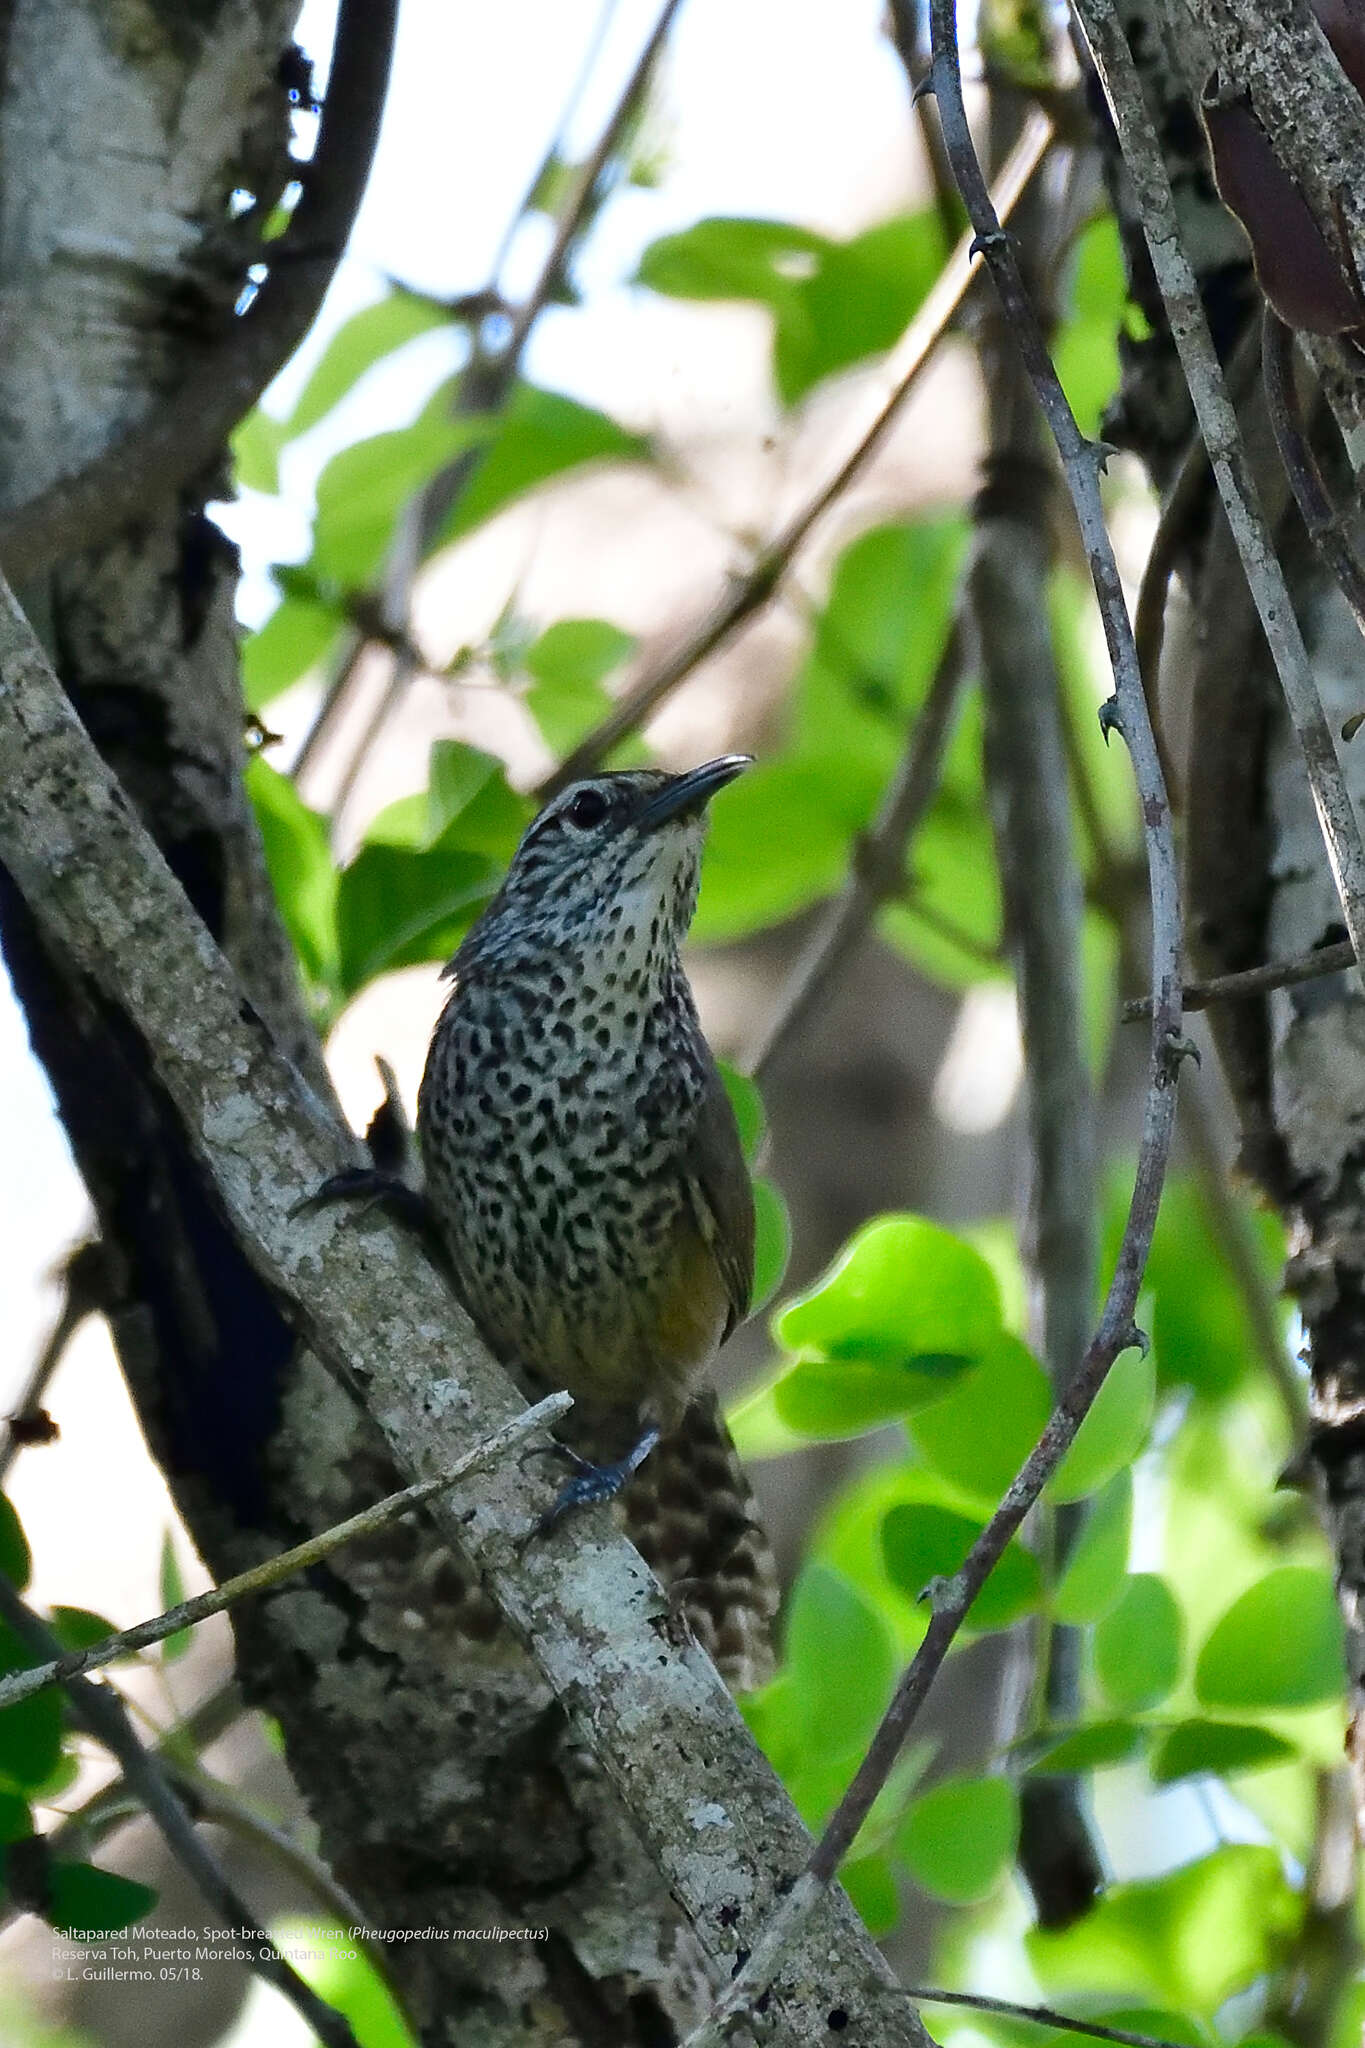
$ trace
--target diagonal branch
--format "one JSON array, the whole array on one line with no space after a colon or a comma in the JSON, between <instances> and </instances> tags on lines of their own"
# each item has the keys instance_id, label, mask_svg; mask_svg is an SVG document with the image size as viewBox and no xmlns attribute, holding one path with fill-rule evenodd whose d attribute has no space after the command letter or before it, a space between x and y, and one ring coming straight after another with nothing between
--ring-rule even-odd
<instances>
[{"instance_id":1,"label":"diagonal branch","mask_svg":"<svg viewBox=\"0 0 1365 2048\"><path fill-rule=\"evenodd\" d=\"M70 1708L76 1722L105 1747L122 1767L124 1780L163 1837L171 1854L194 1882L213 1911L251 1953L251 1968L284 1996L327 2048L359 2048L346 2018L320 1998L283 1957L206 1846L171 1783L163 1763L145 1749L117 1692L79 1677L65 1681ZM31 1611L10 1581L0 1574L0 1616L28 1648L47 1657L59 1646L50 1629Z\"/></svg>"},{"instance_id":2,"label":"diagonal branch","mask_svg":"<svg viewBox=\"0 0 1365 2048\"><path fill-rule=\"evenodd\" d=\"M341 0L331 71L314 157L299 170L304 190L284 238L261 249L270 270L248 311L200 358L184 383L75 475L59 479L0 523L0 561L11 581L30 581L62 556L103 542L216 459L230 434L294 351L312 324L345 246L365 188L383 111L399 0Z\"/></svg>"},{"instance_id":3,"label":"diagonal branch","mask_svg":"<svg viewBox=\"0 0 1365 2048\"><path fill-rule=\"evenodd\" d=\"M1010 242L995 212L967 125L958 56L955 0L931 0L934 87L950 160L1024 364L1061 456L1097 598L1115 678L1115 693L1103 712L1106 730L1119 729L1130 751L1141 800L1152 907L1152 1038L1143 1128L1127 1222L1097 1330L1033 1451L954 1576L928 1589L933 1611L924 1638L901 1679L871 1745L805 1870L765 1926L756 1947L687 2048L715 2048L734 2021L752 2009L831 1883L896 1761L954 1637L979 1590L1068 1449L1116 1357L1134 1343L1146 1344L1133 1321L1174 1134L1176 1073L1182 1053L1179 890L1169 805L1142 687L1134 641L1098 486L1103 453L1084 439L1062 391Z\"/></svg>"},{"instance_id":4,"label":"diagonal branch","mask_svg":"<svg viewBox=\"0 0 1365 2048\"><path fill-rule=\"evenodd\" d=\"M1109 0L1075 0L1075 11L1106 91L1157 279L1218 488L1299 742L1346 927L1358 960L1365 960L1365 850L1285 581L1250 473L1238 423L1209 331L1196 280L1182 244L1170 182L1121 23Z\"/></svg>"},{"instance_id":5,"label":"diagonal branch","mask_svg":"<svg viewBox=\"0 0 1365 2048\"><path fill-rule=\"evenodd\" d=\"M122 1657L147 1648L220 1613L317 1564L343 1544L375 1534L397 1518L429 1502L468 1475L521 1446L528 1437L557 1419L573 1405L570 1395L560 1391L522 1412L457 1459L444 1475L401 1490L314 1537L150 1619L105 1638L85 1649L63 1653L40 1665L0 1677L0 1711L47 1687L104 1667Z\"/></svg>"},{"instance_id":6,"label":"diagonal branch","mask_svg":"<svg viewBox=\"0 0 1365 2048\"><path fill-rule=\"evenodd\" d=\"M299 1336L367 1409L399 1470L413 1481L439 1478L453 1456L525 1407L414 1240L385 1217L293 1216L294 1204L355 1157L353 1142L277 1048L71 709L11 594L0 584L0 856L50 942L128 1018L245 1254L285 1308ZM596 1512L543 1541L529 1541L544 1489L514 1462L469 1476L458 1509L443 1497L431 1503L432 1521L493 1597L556 1693L578 1738L595 1754L692 1927L717 1984L727 1979L809 1849L809 1838L707 1658L694 1643L679 1647L667 1600L633 1548ZM844 1896L828 1893L804 1938L791 1946L773 1996L774 2020L792 2043L828 2043L827 2013L836 2003L850 2014L849 2043L925 2042L917 2019L896 1995L891 1973Z\"/></svg>"}]
</instances>

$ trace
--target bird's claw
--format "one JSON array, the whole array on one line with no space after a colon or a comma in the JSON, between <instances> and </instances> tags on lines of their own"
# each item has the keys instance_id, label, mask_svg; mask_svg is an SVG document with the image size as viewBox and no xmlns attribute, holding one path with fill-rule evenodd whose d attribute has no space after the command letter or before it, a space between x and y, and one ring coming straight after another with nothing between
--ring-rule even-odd
<instances>
[{"instance_id":1,"label":"bird's claw","mask_svg":"<svg viewBox=\"0 0 1365 2048\"><path fill-rule=\"evenodd\" d=\"M581 1508L614 1499L658 1442L660 1433L656 1427L647 1429L625 1457L613 1463L599 1466L565 1445L554 1446L574 1468L573 1476L566 1480L555 1500L537 1522L535 1533L540 1536L549 1533L565 1515Z\"/></svg>"}]
</instances>

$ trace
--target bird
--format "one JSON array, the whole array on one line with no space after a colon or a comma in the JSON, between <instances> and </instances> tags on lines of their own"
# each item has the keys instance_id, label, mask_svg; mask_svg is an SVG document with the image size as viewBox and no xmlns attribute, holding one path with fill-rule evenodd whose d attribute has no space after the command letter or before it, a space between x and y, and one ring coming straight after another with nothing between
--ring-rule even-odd
<instances>
[{"instance_id":1,"label":"bird","mask_svg":"<svg viewBox=\"0 0 1365 2048\"><path fill-rule=\"evenodd\" d=\"M701 1026L679 952L695 912L709 800L751 764L749 755L727 755L680 774L648 769L601 773L569 784L528 825L501 885L443 972L452 986L436 1025L419 1090L417 1124L426 1225L480 1334L529 1399L566 1387L575 1403L557 1433L573 1470L541 1528L594 1501L613 1500L618 1518L734 1690L750 1689L771 1675L777 1572L747 1478L706 1377L721 1346L748 1312L754 1272L754 1199L734 1113Z\"/></svg>"}]
</instances>

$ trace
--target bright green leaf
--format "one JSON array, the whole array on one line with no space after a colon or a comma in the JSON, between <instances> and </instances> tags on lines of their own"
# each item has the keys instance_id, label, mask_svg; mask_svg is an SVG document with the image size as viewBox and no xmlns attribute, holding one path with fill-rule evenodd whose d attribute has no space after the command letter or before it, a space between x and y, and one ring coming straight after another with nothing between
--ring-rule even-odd
<instances>
[{"instance_id":1,"label":"bright green leaf","mask_svg":"<svg viewBox=\"0 0 1365 2048\"><path fill-rule=\"evenodd\" d=\"M321 662L338 639L344 622L338 607L319 596L285 595L260 629L246 636L242 649L242 676L246 709L258 713Z\"/></svg>"},{"instance_id":2,"label":"bright green leaf","mask_svg":"<svg viewBox=\"0 0 1365 2048\"><path fill-rule=\"evenodd\" d=\"M935 1786L913 1802L896 1834L896 1847L915 1879L926 1890L952 1904L967 1904L985 1897L995 1888L1014 1857L1018 1836L1018 1799L1012 1784L1000 1777L954 1779Z\"/></svg>"},{"instance_id":3,"label":"bright green leaf","mask_svg":"<svg viewBox=\"0 0 1365 2048\"><path fill-rule=\"evenodd\" d=\"M1117 390L1119 367L1117 344L1127 292L1123 257L1116 222L1108 212L1085 229L1078 242L1070 296L1072 305L1052 349L1060 380L1083 433L1093 436L1098 430L1104 408Z\"/></svg>"},{"instance_id":4,"label":"bright green leaf","mask_svg":"<svg viewBox=\"0 0 1365 2048\"><path fill-rule=\"evenodd\" d=\"M882 1524L881 1539L886 1569L893 1583L916 1601L934 1579L949 1577L958 1570L984 1524L931 1502L891 1507ZM1042 1590L1037 1560L1016 1541L1010 1541L967 1613L966 1627L981 1632L1007 1627L1038 1605Z\"/></svg>"},{"instance_id":5,"label":"bright green leaf","mask_svg":"<svg viewBox=\"0 0 1365 2048\"><path fill-rule=\"evenodd\" d=\"M57 1765L62 1749L63 1705L60 1690L50 1687L0 1710L0 1784L31 1791L43 1785ZM0 1622L0 1676L30 1668L40 1661L7 1625Z\"/></svg>"},{"instance_id":6,"label":"bright green leaf","mask_svg":"<svg viewBox=\"0 0 1365 2048\"><path fill-rule=\"evenodd\" d=\"M753 1183L755 1214L755 1250L752 1313L762 1308L777 1291L785 1271L791 1248L791 1226L786 1203L779 1189L766 1179L758 1176Z\"/></svg>"},{"instance_id":7,"label":"bright green leaf","mask_svg":"<svg viewBox=\"0 0 1365 2048\"><path fill-rule=\"evenodd\" d=\"M1046 1489L1046 1497L1055 1503L1076 1500L1098 1490L1120 1469L1131 1464L1145 1444L1155 1405L1155 1366L1152 1357L1134 1346L1117 1357L1066 1455Z\"/></svg>"},{"instance_id":8,"label":"bright green leaf","mask_svg":"<svg viewBox=\"0 0 1365 2048\"><path fill-rule=\"evenodd\" d=\"M542 685L564 685L599 684L631 655L636 645L635 637L606 620L592 618L564 619L548 627L524 654L525 671Z\"/></svg>"},{"instance_id":9,"label":"bright green leaf","mask_svg":"<svg viewBox=\"0 0 1365 2048\"><path fill-rule=\"evenodd\" d=\"M1308 1706L1339 1697L1345 1685L1342 1623L1328 1572L1316 1567L1288 1566L1270 1572L1237 1599L1213 1629L1199 1654L1195 1679L1197 1696L1203 1705L1251 1710L1268 1710Z\"/></svg>"},{"instance_id":10,"label":"bright green leaf","mask_svg":"<svg viewBox=\"0 0 1365 2048\"><path fill-rule=\"evenodd\" d=\"M352 589L364 587L376 577L393 538L399 516L410 499L459 455L485 444L494 430L486 418L451 415L449 387L443 387L413 424L352 443L330 459L319 476L311 569L315 577Z\"/></svg>"},{"instance_id":11,"label":"bright green leaf","mask_svg":"<svg viewBox=\"0 0 1365 2048\"><path fill-rule=\"evenodd\" d=\"M499 866L482 855L448 851L442 845L421 851L367 842L340 874L337 899L337 922L340 957L339 983L344 995L352 995L380 974L404 966L449 958L478 912L490 898L500 878Z\"/></svg>"},{"instance_id":12,"label":"bright green leaf","mask_svg":"<svg viewBox=\"0 0 1365 2048\"><path fill-rule=\"evenodd\" d=\"M239 424L229 439L237 482L241 487L270 495L278 494L280 487L278 465L279 451L286 437L278 421L256 405Z\"/></svg>"},{"instance_id":13,"label":"bright green leaf","mask_svg":"<svg viewBox=\"0 0 1365 2048\"><path fill-rule=\"evenodd\" d=\"M182 1604L187 1597L172 1535L168 1529L163 1535L159 1572L161 1604L163 1611ZM187 1628L177 1631L164 1639L160 1646L161 1657L168 1663L176 1660L190 1648L193 1631Z\"/></svg>"},{"instance_id":14,"label":"bright green leaf","mask_svg":"<svg viewBox=\"0 0 1365 2048\"><path fill-rule=\"evenodd\" d=\"M956 1235L923 1217L904 1214L879 1217L856 1233L827 1273L774 1318L774 1333L788 1351L890 1366L912 1364L931 1371L930 1361L979 1363L1000 1335L1000 1298L994 1274L982 1255Z\"/></svg>"},{"instance_id":15,"label":"bright green leaf","mask_svg":"<svg viewBox=\"0 0 1365 2048\"><path fill-rule=\"evenodd\" d=\"M841 1759L861 1754L889 1699L896 1668L890 1637L877 1611L850 1582L824 1564L810 1563L802 1568L792 1593L785 1632L785 1666L791 1677L805 1749Z\"/></svg>"},{"instance_id":16,"label":"bright green leaf","mask_svg":"<svg viewBox=\"0 0 1365 2048\"><path fill-rule=\"evenodd\" d=\"M1048 1743L1030 1762L1030 1772L1041 1776L1082 1774L1127 1762L1140 1752L1148 1739L1149 1731L1139 1724L1124 1720L1109 1719L1083 1725Z\"/></svg>"},{"instance_id":17,"label":"bright green leaf","mask_svg":"<svg viewBox=\"0 0 1365 2048\"><path fill-rule=\"evenodd\" d=\"M116 1625L100 1614L78 1607L59 1605L50 1608L49 1623L64 1652L83 1651L117 1633Z\"/></svg>"},{"instance_id":18,"label":"bright green leaf","mask_svg":"<svg viewBox=\"0 0 1365 2048\"><path fill-rule=\"evenodd\" d=\"M880 1852L850 1861L841 1868L838 1879L871 1934L879 1939L892 1931L899 1916L899 1901L894 1877L888 1858Z\"/></svg>"},{"instance_id":19,"label":"bright green leaf","mask_svg":"<svg viewBox=\"0 0 1365 2048\"><path fill-rule=\"evenodd\" d=\"M692 936L699 944L732 939L785 918L838 890L845 876L853 839L870 821L883 788L884 768L849 757L768 761L749 771L714 808L704 861L702 894Z\"/></svg>"},{"instance_id":20,"label":"bright green leaf","mask_svg":"<svg viewBox=\"0 0 1365 2048\"><path fill-rule=\"evenodd\" d=\"M1158 1575L1146 1573L1130 1577L1119 1601L1099 1624L1095 1638L1096 1671L1102 1688L1114 1706L1127 1712L1153 1708L1168 1696L1180 1678L1184 1630L1180 1606L1169 1584Z\"/></svg>"},{"instance_id":21,"label":"bright green leaf","mask_svg":"<svg viewBox=\"0 0 1365 2048\"><path fill-rule=\"evenodd\" d=\"M752 1167L756 1162L767 1128L766 1114L757 1082L726 1061L719 1061L719 1071L738 1126L742 1148L746 1162Z\"/></svg>"},{"instance_id":22,"label":"bright green leaf","mask_svg":"<svg viewBox=\"0 0 1365 2048\"><path fill-rule=\"evenodd\" d=\"M1132 1486L1129 1471L1121 1469L1095 1499L1065 1567L1052 1602L1053 1613L1058 1621L1074 1624L1093 1623L1108 1613L1124 1590L1132 1519ZM1131 1705L1129 1701L1117 1699L1116 1704Z\"/></svg>"},{"instance_id":23,"label":"bright green leaf","mask_svg":"<svg viewBox=\"0 0 1365 2048\"><path fill-rule=\"evenodd\" d=\"M1208 1773L1224 1777L1240 1772L1256 1770L1291 1759L1297 1753L1292 1742L1268 1729L1250 1724L1189 1719L1174 1726L1155 1749L1149 1766L1155 1783L1167 1784L1188 1776Z\"/></svg>"},{"instance_id":24,"label":"bright green leaf","mask_svg":"<svg viewBox=\"0 0 1365 2048\"><path fill-rule=\"evenodd\" d=\"M474 529L522 494L567 471L596 461L639 462L650 459L649 441L622 428L604 414L563 395L521 383L494 424L490 440L443 529L439 544L444 544Z\"/></svg>"},{"instance_id":25,"label":"bright green leaf","mask_svg":"<svg viewBox=\"0 0 1365 2048\"><path fill-rule=\"evenodd\" d=\"M324 989L333 985L337 971L337 877L329 846L326 820L303 804L292 781L275 770L258 755L249 761L244 778L262 836L267 865L280 912L306 976Z\"/></svg>"},{"instance_id":26,"label":"bright green leaf","mask_svg":"<svg viewBox=\"0 0 1365 2048\"><path fill-rule=\"evenodd\" d=\"M1002 1331L989 1343L981 1360L961 1375L940 1398L910 1414L906 1427L925 1461L964 1492L991 1506L997 1502L1020 1468L1047 1421L1052 1403L1046 1374L1020 1339Z\"/></svg>"},{"instance_id":27,"label":"bright green leaf","mask_svg":"<svg viewBox=\"0 0 1365 2048\"><path fill-rule=\"evenodd\" d=\"M1106 1991L1152 1998L1210 2019L1227 1998L1266 1974L1278 1956L1280 1945L1299 1924L1303 1905L1286 1880L1278 1850L1235 1843L1157 1879L1113 1886L1082 1920L1064 1933L1035 1932L1026 1937L1029 1959L1046 1992L1077 1991L1092 1997Z\"/></svg>"},{"instance_id":28,"label":"bright green leaf","mask_svg":"<svg viewBox=\"0 0 1365 2048\"><path fill-rule=\"evenodd\" d=\"M451 323L448 310L436 301L411 292L396 290L350 317L335 333L312 371L290 417L280 432L280 439L293 439L305 433L341 401L373 365L420 335Z\"/></svg>"}]
</instances>

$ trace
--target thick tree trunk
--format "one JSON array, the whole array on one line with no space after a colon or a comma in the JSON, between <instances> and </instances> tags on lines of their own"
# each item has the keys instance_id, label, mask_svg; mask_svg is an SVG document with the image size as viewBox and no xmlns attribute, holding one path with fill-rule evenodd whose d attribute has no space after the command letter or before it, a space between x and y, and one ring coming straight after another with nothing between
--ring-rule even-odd
<instances>
[{"instance_id":1,"label":"thick tree trunk","mask_svg":"<svg viewBox=\"0 0 1365 2048\"><path fill-rule=\"evenodd\" d=\"M473 1646L454 1628L449 1556L418 1518L244 1612L237 1625L243 1689L283 1724L291 1769L322 1831L323 1848L375 1927L548 1926L543 1942L411 1942L389 1952L404 1998L431 2043L663 2042L700 2015L705 1980L692 1943L610 1790L570 1744L544 1684L506 1636ZM277 77L295 9L287 0L222 0L211 8L114 7L94 0L15 0L0 111L0 261L6 346L0 358L0 506L12 508L91 458L174 389L231 319L249 255L229 224L228 195L242 187L272 199L282 182L288 111ZM207 1194L139 1045L92 991L46 951L13 887L0 888L0 941L115 1265L115 1342L147 1435L206 1563L220 1577L387 1492L395 1479L375 1432L292 1336ZM241 776L245 755L234 620L235 555L203 512L225 479L215 471L174 483L114 544L61 563L21 592L79 711L280 1044L320 1092L329 1085L271 896Z\"/></svg>"}]
</instances>

